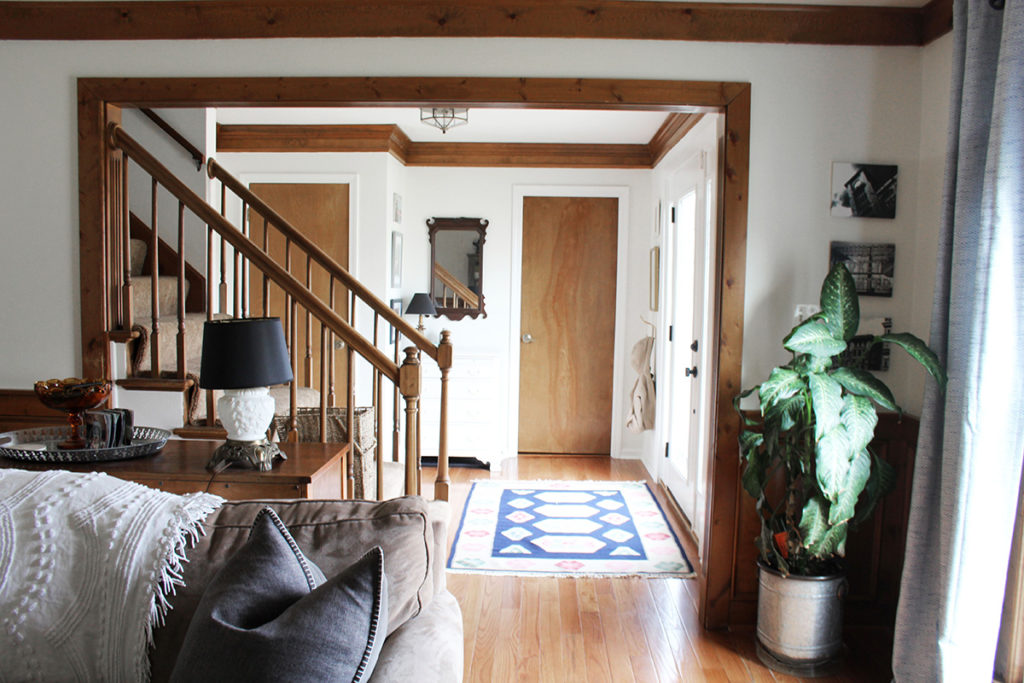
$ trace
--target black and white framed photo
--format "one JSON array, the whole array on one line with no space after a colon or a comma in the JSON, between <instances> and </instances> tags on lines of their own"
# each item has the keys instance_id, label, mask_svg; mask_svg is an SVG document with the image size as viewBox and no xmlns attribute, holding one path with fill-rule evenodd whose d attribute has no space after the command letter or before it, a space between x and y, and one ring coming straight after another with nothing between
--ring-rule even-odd
<instances>
[{"instance_id":1,"label":"black and white framed photo","mask_svg":"<svg viewBox=\"0 0 1024 683\"><path fill-rule=\"evenodd\" d=\"M403 244L403 237L401 232L397 231L392 231L391 274L391 287L402 287L402 262L403 256L402 252Z\"/></svg>"},{"instance_id":2,"label":"black and white framed photo","mask_svg":"<svg viewBox=\"0 0 1024 683\"><path fill-rule=\"evenodd\" d=\"M840 263L845 265L853 277L858 295L884 297L892 297L894 274L894 265L895 245L887 243L858 243L832 241L830 245L830 266Z\"/></svg>"},{"instance_id":3,"label":"black and white framed photo","mask_svg":"<svg viewBox=\"0 0 1024 683\"><path fill-rule=\"evenodd\" d=\"M831 217L854 217L894 219L896 210L898 166L893 165L841 162L832 162L831 194Z\"/></svg>"},{"instance_id":4,"label":"black and white framed photo","mask_svg":"<svg viewBox=\"0 0 1024 683\"><path fill-rule=\"evenodd\" d=\"M389 299L389 307L393 310L401 317L403 310L403 302L401 298ZM390 344L394 344L397 336L395 327L389 324L389 333L388 338Z\"/></svg>"}]
</instances>

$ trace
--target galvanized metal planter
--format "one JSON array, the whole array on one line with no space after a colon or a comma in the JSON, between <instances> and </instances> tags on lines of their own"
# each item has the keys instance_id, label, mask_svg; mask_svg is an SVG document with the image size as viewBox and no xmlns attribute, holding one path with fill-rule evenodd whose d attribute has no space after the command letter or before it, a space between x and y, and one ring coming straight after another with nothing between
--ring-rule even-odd
<instances>
[{"instance_id":1,"label":"galvanized metal planter","mask_svg":"<svg viewBox=\"0 0 1024 683\"><path fill-rule=\"evenodd\" d=\"M844 647L842 641L843 602L847 591L846 573L826 577L787 576L759 562L759 577L757 643L758 656L765 665L775 670L802 677L824 676L835 674L841 663Z\"/></svg>"}]
</instances>

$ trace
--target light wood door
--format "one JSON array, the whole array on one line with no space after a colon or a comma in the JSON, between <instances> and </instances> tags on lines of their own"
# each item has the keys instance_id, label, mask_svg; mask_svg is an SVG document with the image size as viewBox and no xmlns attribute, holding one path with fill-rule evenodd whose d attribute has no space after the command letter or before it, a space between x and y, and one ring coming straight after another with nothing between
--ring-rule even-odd
<instances>
[{"instance_id":1,"label":"light wood door","mask_svg":"<svg viewBox=\"0 0 1024 683\"><path fill-rule=\"evenodd\" d=\"M610 454L611 436L613 360L614 350L618 200L614 198L568 197L525 197L523 211L522 288L520 364L519 453L568 454Z\"/></svg>"},{"instance_id":2,"label":"light wood door","mask_svg":"<svg viewBox=\"0 0 1024 683\"><path fill-rule=\"evenodd\" d=\"M349 261L349 184L285 183L254 183L249 188L297 229L314 242L340 265L347 268ZM296 332L296 351L298 355L298 372L295 379L299 386L310 387L320 390L321 329L316 319L308 324L306 311L299 307ZM333 393L334 405L346 405L346 380L345 353L335 348L335 373L327 388L329 394ZM325 302L330 302L330 276L314 262L310 271L311 290ZM264 315L262 275L252 272L250 285L251 299L250 316ZM272 286L268 302L269 315L288 320L284 292ZM269 231L269 253L282 265L286 259L286 243L279 231L271 227ZM304 285L307 281L307 265L305 255L293 247L289 272ZM347 320L348 304L348 290L334 283L335 311ZM259 246L264 244L264 222L256 213L250 213L250 236Z\"/></svg>"}]
</instances>

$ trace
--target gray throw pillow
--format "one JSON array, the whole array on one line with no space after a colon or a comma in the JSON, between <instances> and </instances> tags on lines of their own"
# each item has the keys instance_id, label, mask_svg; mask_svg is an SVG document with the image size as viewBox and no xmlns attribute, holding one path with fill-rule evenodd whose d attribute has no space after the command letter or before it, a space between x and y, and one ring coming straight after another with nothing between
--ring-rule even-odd
<instances>
[{"instance_id":1,"label":"gray throw pillow","mask_svg":"<svg viewBox=\"0 0 1024 683\"><path fill-rule=\"evenodd\" d=\"M174 683L289 681L293 682L350 681L354 683L366 680L374 668L387 632L387 589L383 566L383 552L378 545L336 576L326 580L320 569L303 555L288 530L271 508L265 506L255 518L248 541L222 568L206 588L194 614L170 679Z\"/></svg>"}]
</instances>

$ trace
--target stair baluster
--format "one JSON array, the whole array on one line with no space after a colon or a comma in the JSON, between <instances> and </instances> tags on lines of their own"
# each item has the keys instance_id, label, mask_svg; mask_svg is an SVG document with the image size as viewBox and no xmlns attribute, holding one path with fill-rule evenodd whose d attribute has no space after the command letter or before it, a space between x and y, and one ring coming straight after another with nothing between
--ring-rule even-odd
<instances>
[{"instance_id":1,"label":"stair baluster","mask_svg":"<svg viewBox=\"0 0 1024 683\"><path fill-rule=\"evenodd\" d=\"M207 321L224 314L247 318L251 309L259 310L252 297L263 295L263 314L274 314L270 302L284 302L283 318L292 367L297 379L290 384L285 422L288 439L295 440L307 433L305 412L299 422L299 390L309 406L316 390L319 404L319 439L332 437L327 420L335 406L337 361L345 363L345 410L343 419L350 449L358 432L376 441L378 453L383 445L383 384L386 378L395 388L392 460L399 460L398 446L404 441L406 486L409 493L420 493L421 353L450 366L450 340L446 332L442 345L437 347L293 227L210 160L207 172L221 181L220 209L209 206L117 126L109 127L111 145L121 151L112 154L108 172L121 183L111 183L110 241L111 287L109 318L113 327L130 321L132 281L130 265L129 226L126 171L128 157L152 177L151 230L147 236L152 318L150 388L157 388L174 379L180 388L187 387L189 365L193 364L188 338L193 329L187 322L186 285L197 273L186 261L185 209L191 211L206 227L207 271L201 287L192 287L197 294L205 292ZM175 271L177 301L175 371L163 373L160 345L160 261L164 261L164 272ZM158 236L158 195L161 185L178 200L177 249L163 245ZM366 398L372 403L373 426L357 420L358 356L370 365ZM380 320L395 328L395 362L378 349ZM357 303L370 307L373 327L372 343L355 329ZM227 189L236 193L242 210L240 229L227 222L238 206L227 208ZM364 495L385 495L385 458L377 457L377 491L366 490ZM278 231L285 245L283 264L271 252L270 227ZM292 271L292 248L301 249L305 256L304 275ZM264 234L259 245L251 233L253 210L262 217ZM351 458L344 475L344 489L351 493L357 479ZM217 419L212 392L205 392L208 425ZM447 495L447 467L439 467L437 490ZM412 343L401 366L397 362L399 350L406 339ZM440 461L446 465L446 436L442 425ZM320 344L313 344L314 317L319 326ZM403 439L400 402L405 399L405 433ZM124 340L127 334L112 328L112 338ZM262 287L248 281L250 277L262 277ZM314 282L324 283L326 291L314 291ZM442 401L447 401L447 389L442 387ZM446 421L446 408L442 408L442 423Z\"/></svg>"}]
</instances>

